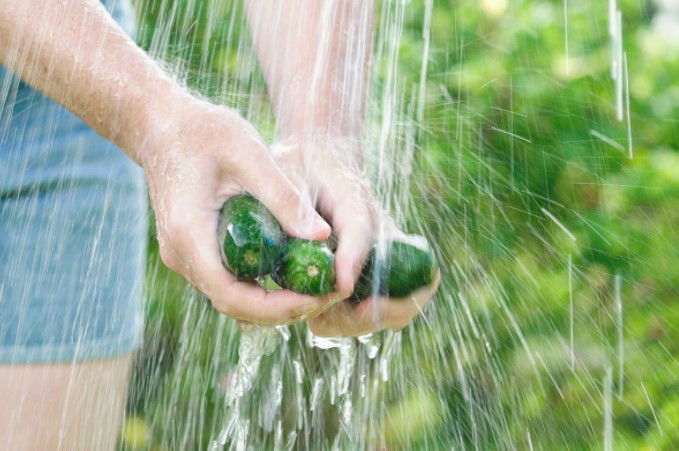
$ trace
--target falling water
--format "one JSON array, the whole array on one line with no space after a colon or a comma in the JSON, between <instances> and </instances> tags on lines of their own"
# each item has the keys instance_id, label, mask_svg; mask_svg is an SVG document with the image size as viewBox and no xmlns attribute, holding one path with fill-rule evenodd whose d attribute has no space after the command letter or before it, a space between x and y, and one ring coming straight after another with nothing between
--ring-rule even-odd
<instances>
[{"instance_id":1,"label":"falling water","mask_svg":"<svg viewBox=\"0 0 679 451\"><path fill-rule=\"evenodd\" d=\"M353 56L371 52L364 128L358 138L366 165L364 173L381 206L403 230L428 237L442 269L442 283L432 303L408 327L350 338L316 337L304 323L278 327L238 326L160 262L154 226L150 225L146 275L144 340L135 362L120 445L125 450L226 449L612 449L619 444L671 450L679 446L677 317L679 189L677 55L672 26L679 24L679 10L669 1L482 1L384 0L376 2L374 34L350 36L346 51ZM137 41L178 80L198 96L239 111L269 142L278 145L280 131L240 0L136 0ZM19 80L6 75L0 84L0 124L22 120ZM28 127L2 128L3 139L21 136L28 142L49 138L58 121L50 110L41 121L47 137ZM54 212L44 218L50 235L40 239L56 253L66 226ZM324 2L319 41L328 46L335 2ZM98 249L84 267L105 275L110 271L102 254L115 254L116 248ZM1 162L18 181L31 176L31 167L25 162ZM21 276L11 269L0 284L0 308L9 286ZM343 92L342 100L360 112L362 92ZM34 277L47 277L50 270L34 260ZM74 160L87 161L88 149L76 146ZM280 15L285 2L272 2L268 14ZM18 241L12 251L22 255L32 248ZM21 298L21 322L28 313L30 300ZM74 315L89 308L85 292ZM329 62L320 57L314 69L321 73ZM336 82L350 85L359 70ZM105 223L94 221L91 227L107 234ZM25 211L2 213L20 221ZM17 193L1 193L0 202L6 202ZM321 88L309 85L309 97ZM39 195L30 209L39 210ZM112 179L108 194L118 188Z\"/></svg>"},{"instance_id":2,"label":"falling water","mask_svg":"<svg viewBox=\"0 0 679 451\"><path fill-rule=\"evenodd\" d=\"M261 359L275 351L279 343L279 337L275 328L269 328L253 326L247 326L242 332L241 341L239 347L239 359L237 367L227 394L227 403L230 410L224 428L210 446L211 450L221 449L232 435L237 437L237 449L244 449L247 442L247 430L250 419L241 417L240 401L252 388L259 371ZM278 393L274 399L281 398Z\"/></svg>"}]
</instances>

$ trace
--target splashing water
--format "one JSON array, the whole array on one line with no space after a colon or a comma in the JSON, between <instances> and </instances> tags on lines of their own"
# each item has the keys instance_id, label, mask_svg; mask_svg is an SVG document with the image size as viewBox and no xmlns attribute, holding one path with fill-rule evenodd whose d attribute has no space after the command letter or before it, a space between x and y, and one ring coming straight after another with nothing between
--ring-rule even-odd
<instances>
[{"instance_id":1,"label":"splashing water","mask_svg":"<svg viewBox=\"0 0 679 451\"><path fill-rule=\"evenodd\" d=\"M674 39L679 12L671 1L549 1L463 0L456 2L384 0L377 2L374 36L351 36L346 53L354 56L368 49L374 55L367 78L370 86L362 135L367 178L381 204L400 228L429 237L443 272L442 284L433 302L413 324L400 331L385 331L354 338L315 337L304 324L272 328L246 326L242 331L160 263L157 242L151 240L146 271L146 326L127 401L127 419L120 446L124 449L614 449L618 447L674 449L679 445L679 398L675 395L679 372L677 314L679 244L679 138L675 130L679 109L679 50ZM198 95L238 110L272 143L280 134L240 0L141 0L134 2L139 22L137 42ZM19 80L6 76L0 85L1 123L22 117ZM50 215L45 243L57 250L66 226ZM99 246L86 267L102 275L108 272ZM19 179L31 176L31 166L9 161L9 172ZM2 132L38 141L36 130L26 127ZM48 111L40 127L54 131L56 117ZM34 277L48 276L50 270L33 261ZM359 92L343 92L346 103L361 103ZM327 31L335 18L328 8L321 28ZM1 281L0 302L7 302L8 281ZM286 2L274 2L268 13L278 15ZM83 314L88 307L86 292L75 313ZM17 254L31 250L27 243L17 242ZM87 149L79 148L75 159L87 160ZM28 299L18 299L24 313L29 310ZM23 212L5 214L21 221ZM308 86L309 98L320 87ZM119 189L112 180L108 193Z\"/></svg>"},{"instance_id":2,"label":"splashing water","mask_svg":"<svg viewBox=\"0 0 679 451\"><path fill-rule=\"evenodd\" d=\"M275 328L269 328L250 326L243 330L239 347L239 359L235 374L227 395L227 405L231 411L227 417L226 425L217 438L210 446L211 450L221 449L226 443L230 435L236 435L236 449L243 450L247 441L247 431L249 424L249 419L241 417L240 406L240 400L251 390L258 372L262 358L274 352L280 341L280 337ZM277 386L276 398L280 403L280 390ZM275 411L277 406L273 406L268 411ZM281 334L287 334L286 330Z\"/></svg>"}]
</instances>

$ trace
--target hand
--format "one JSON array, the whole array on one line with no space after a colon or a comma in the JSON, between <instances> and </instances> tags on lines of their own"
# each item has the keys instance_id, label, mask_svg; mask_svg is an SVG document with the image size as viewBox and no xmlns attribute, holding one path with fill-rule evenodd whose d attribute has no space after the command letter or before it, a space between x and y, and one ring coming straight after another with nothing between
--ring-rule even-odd
<instances>
[{"instance_id":1,"label":"hand","mask_svg":"<svg viewBox=\"0 0 679 451\"><path fill-rule=\"evenodd\" d=\"M355 305L348 302L343 302L334 305L318 316L307 321L312 332L318 336L331 336L335 337L358 336L384 329L398 330L407 326L424 308L431 300L437 289L440 282L440 272L432 284L414 292L407 298L397 299L378 296L366 299Z\"/></svg>"},{"instance_id":2,"label":"hand","mask_svg":"<svg viewBox=\"0 0 679 451\"><path fill-rule=\"evenodd\" d=\"M330 227L315 211L311 203L287 178L272 158L254 127L233 111L204 102L184 93L168 96L167 102L152 121L141 160L148 182L152 206L155 212L161 259L167 266L187 279L210 299L217 310L239 320L270 325L291 322L307 315L318 313L328 300L298 294L286 290L268 292L254 284L239 281L222 266L217 238L218 215L223 203L230 197L246 190L261 201L274 215L288 234L303 238L322 240L330 234Z\"/></svg>"},{"instance_id":3,"label":"hand","mask_svg":"<svg viewBox=\"0 0 679 451\"><path fill-rule=\"evenodd\" d=\"M325 218L330 221L337 239L337 248L335 252L336 286L337 292L328 296L335 301L348 298L352 293L366 256L378 238L395 238L404 234L395 227L389 216L381 211L361 173L360 166L355 154L355 143L346 140L324 139L313 144L301 144L291 139L271 147L274 157L293 183L303 192L307 192ZM314 334L322 336L356 336L386 328L399 329L407 325L431 299L439 284L440 274L434 283L415 292L409 299L397 300L381 297L369 298L356 305L345 302L330 305L323 313L307 322Z\"/></svg>"}]
</instances>

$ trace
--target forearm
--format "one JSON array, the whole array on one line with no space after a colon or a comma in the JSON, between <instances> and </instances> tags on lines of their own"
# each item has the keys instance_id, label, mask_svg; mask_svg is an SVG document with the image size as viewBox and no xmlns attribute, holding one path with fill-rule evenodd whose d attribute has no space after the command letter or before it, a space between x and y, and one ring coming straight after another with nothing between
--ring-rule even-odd
<instances>
[{"instance_id":1,"label":"forearm","mask_svg":"<svg viewBox=\"0 0 679 451\"><path fill-rule=\"evenodd\" d=\"M306 0L290 0L283 2L271 2L267 0L246 0L246 8L254 43L265 75L276 114L278 127L284 138L294 136L309 139L327 136L354 139L362 133L368 75L372 48L374 4L372 0L358 1L344 0L330 1Z\"/></svg>"},{"instance_id":2,"label":"forearm","mask_svg":"<svg viewBox=\"0 0 679 451\"><path fill-rule=\"evenodd\" d=\"M0 0L0 62L22 78L26 82L79 116L100 134L114 142L138 162L142 159L141 150L146 133L154 120L152 113L161 93L165 94L176 85L164 75L162 71L121 29L97 0Z\"/></svg>"}]
</instances>

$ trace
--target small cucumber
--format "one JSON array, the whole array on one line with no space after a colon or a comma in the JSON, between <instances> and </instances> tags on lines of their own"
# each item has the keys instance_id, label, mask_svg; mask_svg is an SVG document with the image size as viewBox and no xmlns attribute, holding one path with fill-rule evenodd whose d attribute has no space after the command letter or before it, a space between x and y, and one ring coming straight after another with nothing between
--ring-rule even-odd
<instances>
[{"instance_id":1,"label":"small cucumber","mask_svg":"<svg viewBox=\"0 0 679 451\"><path fill-rule=\"evenodd\" d=\"M222 208L218 233L223 238L222 255L225 266L229 270L241 280L253 280L258 277L269 273L274 269L285 247L285 238L280 226L273 215L255 198L246 194L235 196L229 199Z\"/></svg>"},{"instance_id":2,"label":"small cucumber","mask_svg":"<svg viewBox=\"0 0 679 451\"><path fill-rule=\"evenodd\" d=\"M367 257L355 286L354 293L350 299L354 304L374 294L382 295L397 299L406 297L416 290L434 282L438 270L438 266L434 256L423 237L411 236L404 240L395 240L387 242L382 253L378 247L374 247L370 252Z\"/></svg>"},{"instance_id":3,"label":"small cucumber","mask_svg":"<svg viewBox=\"0 0 679 451\"><path fill-rule=\"evenodd\" d=\"M274 280L284 288L301 293L320 296L333 292L335 284L334 255L325 242L307 240L295 238L289 238L287 248L280 265L274 276Z\"/></svg>"},{"instance_id":4,"label":"small cucumber","mask_svg":"<svg viewBox=\"0 0 679 451\"><path fill-rule=\"evenodd\" d=\"M374 246L369 252L364 262L360 273L354 287L354 291L352 295L349 299L352 303L356 303L370 296L374 293L379 294L380 292L381 284L380 280L383 281L385 272L382 267L383 263L380 262L380 268L374 267L377 263L375 259L376 249ZM374 273L380 273L380 277L374 277Z\"/></svg>"}]
</instances>

